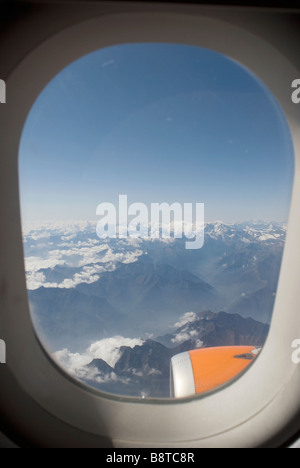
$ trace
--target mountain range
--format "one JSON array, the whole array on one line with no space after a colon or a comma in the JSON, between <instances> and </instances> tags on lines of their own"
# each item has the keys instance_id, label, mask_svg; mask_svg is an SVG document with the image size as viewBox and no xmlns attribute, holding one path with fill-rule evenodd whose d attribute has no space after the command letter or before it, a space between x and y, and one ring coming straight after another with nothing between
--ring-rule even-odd
<instances>
[{"instance_id":1,"label":"mountain range","mask_svg":"<svg viewBox=\"0 0 300 468\"><path fill-rule=\"evenodd\" d=\"M102 359L93 359L87 366L93 373L93 379L81 379L87 384L106 392L130 396L166 398L170 396L170 360L173 355L193 349L215 346L244 345L250 345L261 347L264 343L270 326L256 321L250 318L246 319L236 314L230 314L223 312L215 313L208 311L193 315L193 320L181 324L170 333L155 339L148 339L143 344L132 347L124 346L120 348L120 357L114 366L110 366ZM181 343L177 344L177 337L181 337Z\"/></svg>"},{"instance_id":2,"label":"mountain range","mask_svg":"<svg viewBox=\"0 0 300 468\"><path fill-rule=\"evenodd\" d=\"M51 351L67 348L74 351L82 349L92 341L119 334L130 337L162 336L168 334L169 327L183 314L192 311L196 314L207 310L222 311L269 324L271 319L279 275L286 230L284 225L276 223L247 223L232 225L217 222L206 224L204 246L197 250L185 250L185 239L134 239L110 239L102 242L93 238L91 232L78 232L78 241L75 233L67 241L65 235L60 248L59 237L55 232L55 245L52 238L48 237L48 257L39 263L32 255L36 249L41 256L40 240L28 239L29 258L34 266L33 276L39 279L41 286L28 291L31 310L36 328ZM67 283L62 282L63 278L70 279L72 287L67 287Z\"/></svg>"}]
</instances>

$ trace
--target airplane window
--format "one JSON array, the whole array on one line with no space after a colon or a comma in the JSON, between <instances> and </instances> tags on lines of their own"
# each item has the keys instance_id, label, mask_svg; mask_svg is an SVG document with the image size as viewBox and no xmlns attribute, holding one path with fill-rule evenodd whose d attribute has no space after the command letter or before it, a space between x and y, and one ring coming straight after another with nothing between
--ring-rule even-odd
<instances>
[{"instance_id":1,"label":"airplane window","mask_svg":"<svg viewBox=\"0 0 300 468\"><path fill-rule=\"evenodd\" d=\"M268 334L276 293L286 233L294 167L293 147L288 125L281 108L267 87L247 68L220 53L202 48L176 44L143 43L115 45L91 53L70 64L49 82L32 107L24 127L19 152L19 180L27 290L33 324L42 345L57 363L75 378L106 393L143 398L165 398L198 395L230 381L255 362Z\"/></svg>"}]
</instances>

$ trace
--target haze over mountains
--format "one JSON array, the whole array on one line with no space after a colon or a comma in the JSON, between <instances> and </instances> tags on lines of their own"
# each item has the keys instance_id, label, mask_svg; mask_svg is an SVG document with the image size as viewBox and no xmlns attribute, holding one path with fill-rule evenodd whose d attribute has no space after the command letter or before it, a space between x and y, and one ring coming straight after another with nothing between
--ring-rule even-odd
<instances>
[{"instance_id":1,"label":"haze over mountains","mask_svg":"<svg viewBox=\"0 0 300 468\"><path fill-rule=\"evenodd\" d=\"M218 222L205 225L204 246L198 250L186 250L184 239L97 239L93 225L60 227L32 230L24 234L25 259L29 300L36 329L47 347L70 372L89 383L111 391L122 386L124 395L137 391L158 396L167 394L170 356L179 351L198 347L231 344L249 344L261 346L266 338L274 303L286 231L286 227L278 223L248 223L229 225ZM114 358L110 359L107 349Z\"/></svg>"}]
</instances>

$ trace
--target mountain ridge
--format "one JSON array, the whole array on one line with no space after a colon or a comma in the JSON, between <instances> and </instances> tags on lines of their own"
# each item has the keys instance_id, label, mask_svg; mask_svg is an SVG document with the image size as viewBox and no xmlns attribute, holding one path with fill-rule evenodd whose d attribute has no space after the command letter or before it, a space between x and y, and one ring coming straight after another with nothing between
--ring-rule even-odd
<instances>
[{"instance_id":1,"label":"mountain ridge","mask_svg":"<svg viewBox=\"0 0 300 468\"><path fill-rule=\"evenodd\" d=\"M102 360L94 359L88 366L96 371L101 384L97 386L97 382L86 380L88 384L109 392L125 395L163 397L169 397L170 375L170 363L171 357L182 352L197 348L205 348L215 346L250 345L262 347L269 330L269 326L251 319L246 319L238 315L228 314L224 312L215 313L208 311L196 315L195 320L182 325L175 330L171 336L175 336L183 331L196 331L189 338L171 348L166 345L171 342L170 336L157 337L156 339L148 339L141 345L137 345L132 348L128 346L122 346L120 350L121 354L114 367L109 366ZM113 374L113 378L108 377Z\"/></svg>"}]
</instances>

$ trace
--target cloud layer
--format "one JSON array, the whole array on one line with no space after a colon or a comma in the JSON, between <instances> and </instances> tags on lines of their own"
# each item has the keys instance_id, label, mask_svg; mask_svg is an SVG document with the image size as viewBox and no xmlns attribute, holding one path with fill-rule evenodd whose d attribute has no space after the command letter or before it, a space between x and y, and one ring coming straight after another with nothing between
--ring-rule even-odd
<instances>
[{"instance_id":1,"label":"cloud layer","mask_svg":"<svg viewBox=\"0 0 300 468\"><path fill-rule=\"evenodd\" d=\"M90 283L97 281L105 271L113 271L119 264L136 262L143 252L139 247L139 239L127 239L117 243L106 240L101 240L97 237L93 228L90 224L82 223L62 225L55 223L49 223L37 229L28 228L23 231L25 254L25 266L27 285L28 290L36 289L42 286L49 288L72 288L83 282ZM57 267L69 267L72 273L62 279ZM47 270L51 270L51 281L47 280Z\"/></svg>"}]
</instances>

